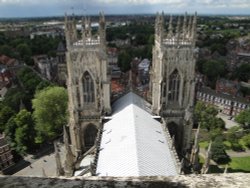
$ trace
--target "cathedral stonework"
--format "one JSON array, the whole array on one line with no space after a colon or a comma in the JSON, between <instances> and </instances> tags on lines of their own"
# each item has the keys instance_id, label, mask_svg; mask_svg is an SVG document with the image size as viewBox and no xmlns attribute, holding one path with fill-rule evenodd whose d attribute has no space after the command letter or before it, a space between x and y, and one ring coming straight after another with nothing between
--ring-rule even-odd
<instances>
[{"instance_id":1,"label":"cathedral stonework","mask_svg":"<svg viewBox=\"0 0 250 188\"><path fill-rule=\"evenodd\" d=\"M65 30L67 49L66 57L68 74L67 83L69 102L69 121L67 131L69 134L69 141L75 160L81 155L93 146L94 146L98 130L100 129L101 123L101 115L111 113L110 100L110 76L108 75L107 68L106 41L106 36L105 19L103 14L100 14L99 27L98 35L92 35L90 19L82 20L82 24L83 30L80 38L76 28L76 23L74 19L69 20L66 15L65 22Z\"/></svg>"},{"instance_id":2,"label":"cathedral stonework","mask_svg":"<svg viewBox=\"0 0 250 188\"><path fill-rule=\"evenodd\" d=\"M160 115L165 119L168 128L171 135L175 140L176 149L182 156L186 154L187 149L190 149L191 133L193 122L193 108L194 102L195 80L195 72L196 54L195 50L196 34L196 14L192 17L187 18L187 14L183 17L183 21L181 24L181 17L178 17L178 19L175 30L174 30L172 22L172 17L169 18L168 29L167 33L164 28L165 28L164 14L161 15L157 14L155 25L155 44L153 48L153 61L151 73L152 105L153 113Z\"/></svg>"},{"instance_id":3,"label":"cathedral stonework","mask_svg":"<svg viewBox=\"0 0 250 188\"><path fill-rule=\"evenodd\" d=\"M67 48L66 57L68 74L67 83L69 102L69 122L64 134L65 134L66 158L64 171L66 176L73 176L73 168L86 151L91 151L96 145L96 141L97 135L101 135L102 126L102 116L106 115L111 113L110 98L110 76L107 69L106 38L105 17L100 13L99 30L96 35L92 35L90 19L82 20L83 28L80 38L76 28L76 23L74 19L68 20L67 15L65 19L65 31ZM168 32L165 32L165 28L164 14L156 16L155 31L155 44L153 50L153 63L151 73L152 110L154 114L160 115L168 128L174 144L180 156L184 156L190 148L191 132L193 124L193 113L195 82L195 69L196 55L195 51L196 31L196 15L188 19L186 14L181 25L181 20L179 17L175 31L173 29L171 16L169 21Z\"/></svg>"}]
</instances>

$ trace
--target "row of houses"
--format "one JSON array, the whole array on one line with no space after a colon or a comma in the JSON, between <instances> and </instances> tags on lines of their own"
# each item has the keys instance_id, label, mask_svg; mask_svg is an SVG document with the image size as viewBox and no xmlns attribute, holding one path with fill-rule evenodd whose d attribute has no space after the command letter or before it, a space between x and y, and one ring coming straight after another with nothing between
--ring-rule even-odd
<instances>
[{"instance_id":1,"label":"row of houses","mask_svg":"<svg viewBox=\"0 0 250 188\"><path fill-rule=\"evenodd\" d=\"M242 97L238 96L234 96L229 94L223 93L218 92L207 87L202 87L201 89L200 87L196 94L196 98L198 101L202 101L206 103L206 104L210 104L216 106L220 111L221 112L229 116L234 116L238 115L241 111L248 109L250 106L250 102L246 99Z\"/></svg>"}]
</instances>

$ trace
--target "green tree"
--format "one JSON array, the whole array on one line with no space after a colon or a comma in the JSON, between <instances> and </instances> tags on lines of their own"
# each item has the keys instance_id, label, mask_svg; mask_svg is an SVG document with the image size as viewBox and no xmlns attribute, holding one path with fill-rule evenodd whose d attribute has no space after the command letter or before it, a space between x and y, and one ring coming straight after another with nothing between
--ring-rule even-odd
<instances>
[{"instance_id":1,"label":"green tree","mask_svg":"<svg viewBox=\"0 0 250 188\"><path fill-rule=\"evenodd\" d=\"M215 129L211 129L209 132L209 134L210 140L214 141L217 137L222 135L223 133L222 129L216 128Z\"/></svg>"},{"instance_id":2,"label":"green tree","mask_svg":"<svg viewBox=\"0 0 250 188\"><path fill-rule=\"evenodd\" d=\"M20 103L20 102L24 100L26 96L25 95L24 91L21 90L23 89L16 87L18 88L10 88L7 93L4 99L3 104L6 106L10 107L13 111L17 112L19 111Z\"/></svg>"},{"instance_id":3,"label":"green tree","mask_svg":"<svg viewBox=\"0 0 250 188\"><path fill-rule=\"evenodd\" d=\"M32 52L29 46L25 43L20 43L22 44L19 44L16 48L21 58L24 59L26 56L26 58L31 56L32 54Z\"/></svg>"},{"instance_id":4,"label":"green tree","mask_svg":"<svg viewBox=\"0 0 250 188\"><path fill-rule=\"evenodd\" d=\"M120 53L118 57L118 65L121 69L124 73L125 72L129 70L130 69L130 65L132 58L130 54L124 51Z\"/></svg>"},{"instance_id":5,"label":"green tree","mask_svg":"<svg viewBox=\"0 0 250 188\"><path fill-rule=\"evenodd\" d=\"M209 60L202 64L202 73L204 73L207 77L211 83L212 86L214 86L216 81L219 76L224 76L226 72L226 63L223 61Z\"/></svg>"},{"instance_id":6,"label":"green tree","mask_svg":"<svg viewBox=\"0 0 250 188\"><path fill-rule=\"evenodd\" d=\"M227 132L227 139L231 144L237 142L238 142L239 137L240 137L239 133L241 128L238 126L237 126L230 128Z\"/></svg>"},{"instance_id":7,"label":"green tree","mask_svg":"<svg viewBox=\"0 0 250 188\"><path fill-rule=\"evenodd\" d=\"M211 52L214 53L216 50L220 55L225 56L227 52L227 50L224 44L217 43L213 43L210 47Z\"/></svg>"},{"instance_id":8,"label":"green tree","mask_svg":"<svg viewBox=\"0 0 250 188\"><path fill-rule=\"evenodd\" d=\"M240 114L235 117L236 122L237 122L248 127L249 127L250 123L250 109L246 109L248 110L245 110L241 112L240 113Z\"/></svg>"},{"instance_id":9,"label":"green tree","mask_svg":"<svg viewBox=\"0 0 250 188\"><path fill-rule=\"evenodd\" d=\"M239 66L239 68L238 66L234 72L233 78L236 79L236 78L240 80L240 81L244 81L247 82L250 78L250 65L248 64L243 64Z\"/></svg>"},{"instance_id":10,"label":"green tree","mask_svg":"<svg viewBox=\"0 0 250 188\"><path fill-rule=\"evenodd\" d=\"M16 150L19 154L24 154L28 151L33 151L31 150L35 147L34 143L35 133L34 125L31 113L24 109L25 110L21 110L16 116L14 120L17 126L17 128L15 132L15 136Z\"/></svg>"},{"instance_id":11,"label":"green tree","mask_svg":"<svg viewBox=\"0 0 250 188\"><path fill-rule=\"evenodd\" d=\"M10 57L14 57L12 55L13 51L10 46L9 46L5 44L6 45L0 46L0 54L3 54Z\"/></svg>"},{"instance_id":12,"label":"green tree","mask_svg":"<svg viewBox=\"0 0 250 188\"><path fill-rule=\"evenodd\" d=\"M4 105L1 103L0 104L0 133L4 131L6 124L10 118L14 115L14 111L8 106Z\"/></svg>"},{"instance_id":13,"label":"green tree","mask_svg":"<svg viewBox=\"0 0 250 188\"><path fill-rule=\"evenodd\" d=\"M206 128L208 131L218 129L223 130L225 127L225 122L220 118L216 117L217 113L218 115L218 110L214 107L210 105L207 105L206 107L205 103L198 101L195 106L194 114L195 116L195 120L201 124L201 127ZM219 131L214 131L217 132Z\"/></svg>"},{"instance_id":14,"label":"green tree","mask_svg":"<svg viewBox=\"0 0 250 188\"><path fill-rule=\"evenodd\" d=\"M47 87L51 86L53 85L49 82L45 80L41 81L36 87L36 91L38 91L42 90Z\"/></svg>"},{"instance_id":15,"label":"green tree","mask_svg":"<svg viewBox=\"0 0 250 188\"><path fill-rule=\"evenodd\" d=\"M250 148L250 134L248 134L244 136L243 135L242 140L243 144L247 147Z\"/></svg>"},{"instance_id":16,"label":"green tree","mask_svg":"<svg viewBox=\"0 0 250 188\"><path fill-rule=\"evenodd\" d=\"M224 146L222 137L219 136L218 138L217 136L212 144L211 149L211 154L212 152L211 156L214 161L221 164L221 163L225 163L229 162L229 157L226 152L225 150L225 146Z\"/></svg>"},{"instance_id":17,"label":"green tree","mask_svg":"<svg viewBox=\"0 0 250 188\"><path fill-rule=\"evenodd\" d=\"M15 136L15 132L17 128L17 123L16 125L15 119L16 115L13 115L8 121L5 127L5 131L4 131L7 137L8 143L10 144L11 148L15 149L16 147Z\"/></svg>"},{"instance_id":18,"label":"green tree","mask_svg":"<svg viewBox=\"0 0 250 188\"><path fill-rule=\"evenodd\" d=\"M62 128L67 122L67 112L66 114L67 108L67 94L66 90L62 87L49 87L37 92L35 95L35 97L32 101L34 111L33 116L35 120L35 128L37 132L36 143L42 143L45 141L49 141L53 139L62 133Z\"/></svg>"},{"instance_id":19,"label":"green tree","mask_svg":"<svg viewBox=\"0 0 250 188\"><path fill-rule=\"evenodd\" d=\"M27 67L23 68L18 72L18 77L22 84L27 94L28 93L32 98L34 94L38 85L39 85L41 81L42 83L42 79L31 69Z\"/></svg>"}]
</instances>

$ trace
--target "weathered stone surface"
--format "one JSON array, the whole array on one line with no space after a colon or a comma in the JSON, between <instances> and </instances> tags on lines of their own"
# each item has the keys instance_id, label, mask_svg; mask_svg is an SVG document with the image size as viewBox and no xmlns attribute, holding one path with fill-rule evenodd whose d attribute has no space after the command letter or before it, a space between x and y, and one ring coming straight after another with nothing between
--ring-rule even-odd
<instances>
[{"instance_id":1,"label":"weathered stone surface","mask_svg":"<svg viewBox=\"0 0 250 188\"><path fill-rule=\"evenodd\" d=\"M105 188L116 187L123 188L121 187L132 188L134 187L139 188L162 188L175 187L182 188L186 187L205 188L217 187L221 188L236 187L246 188L250 186L250 174L246 173L231 173L227 174L218 174L196 175L190 175L186 176L184 175L172 177L128 177L124 178L100 177L90 177L86 178L82 177L67 178L61 177L57 178L51 177L52 178L29 177L5 176L0 176L0 188L11 188L15 187L22 188L48 188L46 187L55 188L83 188L87 187L96 188L100 187Z\"/></svg>"}]
</instances>

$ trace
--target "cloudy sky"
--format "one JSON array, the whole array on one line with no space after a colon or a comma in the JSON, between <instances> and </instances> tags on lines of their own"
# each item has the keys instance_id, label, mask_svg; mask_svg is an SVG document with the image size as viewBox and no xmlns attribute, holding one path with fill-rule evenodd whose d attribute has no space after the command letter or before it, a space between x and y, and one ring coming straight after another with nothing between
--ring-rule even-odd
<instances>
[{"instance_id":1,"label":"cloudy sky","mask_svg":"<svg viewBox=\"0 0 250 188\"><path fill-rule=\"evenodd\" d=\"M22 17L45 16L53 16L62 15L66 12L70 13L74 12L76 14L96 14L100 11L104 11L106 15L107 14L113 14L154 13L158 11L163 11L167 13L175 13L192 12L196 11L200 14L246 14L250 15L250 0L0 0L0 17Z\"/></svg>"}]
</instances>

